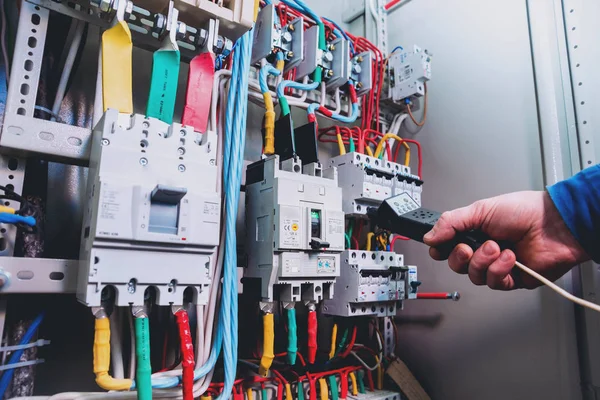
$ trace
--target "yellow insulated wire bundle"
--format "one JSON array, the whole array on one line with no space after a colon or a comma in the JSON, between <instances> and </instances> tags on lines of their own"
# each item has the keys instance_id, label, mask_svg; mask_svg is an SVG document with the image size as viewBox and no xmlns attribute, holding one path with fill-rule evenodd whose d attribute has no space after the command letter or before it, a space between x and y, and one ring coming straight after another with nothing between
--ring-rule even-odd
<instances>
[{"instance_id":1,"label":"yellow insulated wire bundle","mask_svg":"<svg viewBox=\"0 0 600 400\"><path fill-rule=\"evenodd\" d=\"M102 389L109 390L116 390L121 391L130 389L132 385L132 380L128 379L116 379L109 375L110 357L110 323L108 318L104 317L95 319L95 329L93 353L93 365L96 376L96 382Z\"/></svg>"}]
</instances>

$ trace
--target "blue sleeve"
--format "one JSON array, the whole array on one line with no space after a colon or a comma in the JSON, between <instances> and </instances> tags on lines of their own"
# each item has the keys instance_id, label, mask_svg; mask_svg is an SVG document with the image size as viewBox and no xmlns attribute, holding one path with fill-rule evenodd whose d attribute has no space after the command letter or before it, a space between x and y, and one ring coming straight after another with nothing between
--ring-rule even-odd
<instances>
[{"instance_id":1,"label":"blue sleeve","mask_svg":"<svg viewBox=\"0 0 600 400\"><path fill-rule=\"evenodd\" d=\"M600 263L600 164L588 168L568 179L547 188L549 195L569 229L587 253L595 262Z\"/></svg>"}]
</instances>

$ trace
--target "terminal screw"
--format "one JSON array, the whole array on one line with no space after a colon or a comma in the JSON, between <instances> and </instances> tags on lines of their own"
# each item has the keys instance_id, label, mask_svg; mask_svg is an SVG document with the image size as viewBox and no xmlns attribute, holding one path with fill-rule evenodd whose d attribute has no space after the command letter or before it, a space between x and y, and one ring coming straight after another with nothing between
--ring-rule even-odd
<instances>
[{"instance_id":1,"label":"terminal screw","mask_svg":"<svg viewBox=\"0 0 600 400\"><path fill-rule=\"evenodd\" d=\"M286 31L282 34L282 39L283 43L290 43L292 40L292 34L290 32Z\"/></svg>"},{"instance_id":2,"label":"terminal screw","mask_svg":"<svg viewBox=\"0 0 600 400\"><path fill-rule=\"evenodd\" d=\"M178 171L181 172L185 172L186 168L183 164L180 164L178 167Z\"/></svg>"},{"instance_id":3,"label":"terminal screw","mask_svg":"<svg viewBox=\"0 0 600 400\"><path fill-rule=\"evenodd\" d=\"M141 157L139 161L140 165L145 166L148 164L148 160L144 157Z\"/></svg>"},{"instance_id":4,"label":"terminal screw","mask_svg":"<svg viewBox=\"0 0 600 400\"><path fill-rule=\"evenodd\" d=\"M103 146L105 146L109 145L110 141L107 139L102 139L102 142L101 142Z\"/></svg>"},{"instance_id":5,"label":"terminal screw","mask_svg":"<svg viewBox=\"0 0 600 400\"><path fill-rule=\"evenodd\" d=\"M177 25L176 37L179 41L180 40L184 39L187 33L187 26L186 24L182 22L178 22Z\"/></svg>"},{"instance_id":6,"label":"terminal screw","mask_svg":"<svg viewBox=\"0 0 600 400\"><path fill-rule=\"evenodd\" d=\"M295 29L294 25L291 24L287 26L288 30L292 32L296 30Z\"/></svg>"},{"instance_id":7,"label":"terminal screw","mask_svg":"<svg viewBox=\"0 0 600 400\"><path fill-rule=\"evenodd\" d=\"M155 14L154 17L154 25L152 28L153 32L158 34L159 35L165 30L166 24L166 19L164 15L160 14Z\"/></svg>"}]
</instances>

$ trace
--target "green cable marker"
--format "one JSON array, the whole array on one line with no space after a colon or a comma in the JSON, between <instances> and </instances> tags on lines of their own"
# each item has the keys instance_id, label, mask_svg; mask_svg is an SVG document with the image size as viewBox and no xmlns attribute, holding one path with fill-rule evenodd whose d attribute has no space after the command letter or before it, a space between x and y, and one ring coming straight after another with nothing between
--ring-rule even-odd
<instances>
[{"instance_id":1,"label":"green cable marker","mask_svg":"<svg viewBox=\"0 0 600 400\"><path fill-rule=\"evenodd\" d=\"M288 346L287 350L288 356L288 363L291 365L295 365L296 361L298 348L297 347L297 334L296 315L295 308L287 309L288 327Z\"/></svg>"},{"instance_id":2,"label":"green cable marker","mask_svg":"<svg viewBox=\"0 0 600 400\"><path fill-rule=\"evenodd\" d=\"M349 145L349 152L355 152L355 147L354 140L352 136L350 136Z\"/></svg>"},{"instance_id":3,"label":"green cable marker","mask_svg":"<svg viewBox=\"0 0 600 400\"><path fill-rule=\"evenodd\" d=\"M140 400L152 400L151 368L150 351L150 340L149 321L146 316L135 318L136 353L137 366L136 373L137 399Z\"/></svg>"},{"instance_id":4,"label":"green cable marker","mask_svg":"<svg viewBox=\"0 0 600 400\"><path fill-rule=\"evenodd\" d=\"M268 398L267 392L266 388L262 388L261 393L261 400L267 400Z\"/></svg>"},{"instance_id":5,"label":"green cable marker","mask_svg":"<svg viewBox=\"0 0 600 400\"><path fill-rule=\"evenodd\" d=\"M281 110L281 117L286 116L290 114L290 110L288 102L284 95L283 97L279 97L279 103Z\"/></svg>"},{"instance_id":6,"label":"green cable marker","mask_svg":"<svg viewBox=\"0 0 600 400\"><path fill-rule=\"evenodd\" d=\"M298 382L297 387L297 400L304 400L304 387L302 383L303 382Z\"/></svg>"},{"instance_id":7,"label":"green cable marker","mask_svg":"<svg viewBox=\"0 0 600 400\"><path fill-rule=\"evenodd\" d=\"M331 375L327 378L329 379L329 384L331 395L332 400L338 400L339 397L338 392L338 384L335 375Z\"/></svg>"}]
</instances>

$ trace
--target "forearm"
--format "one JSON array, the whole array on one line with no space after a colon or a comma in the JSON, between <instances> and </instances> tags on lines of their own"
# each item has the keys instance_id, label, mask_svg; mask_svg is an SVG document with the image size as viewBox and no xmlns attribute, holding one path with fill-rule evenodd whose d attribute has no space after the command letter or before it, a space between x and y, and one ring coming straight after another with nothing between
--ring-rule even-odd
<instances>
[{"instance_id":1,"label":"forearm","mask_svg":"<svg viewBox=\"0 0 600 400\"><path fill-rule=\"evenodd\" d=\"M600 165L596 165L581 172L571 178L548 187L548 192L568 228L590 257L597 262L600 262Z\"/></svg>"}]
</instances>

